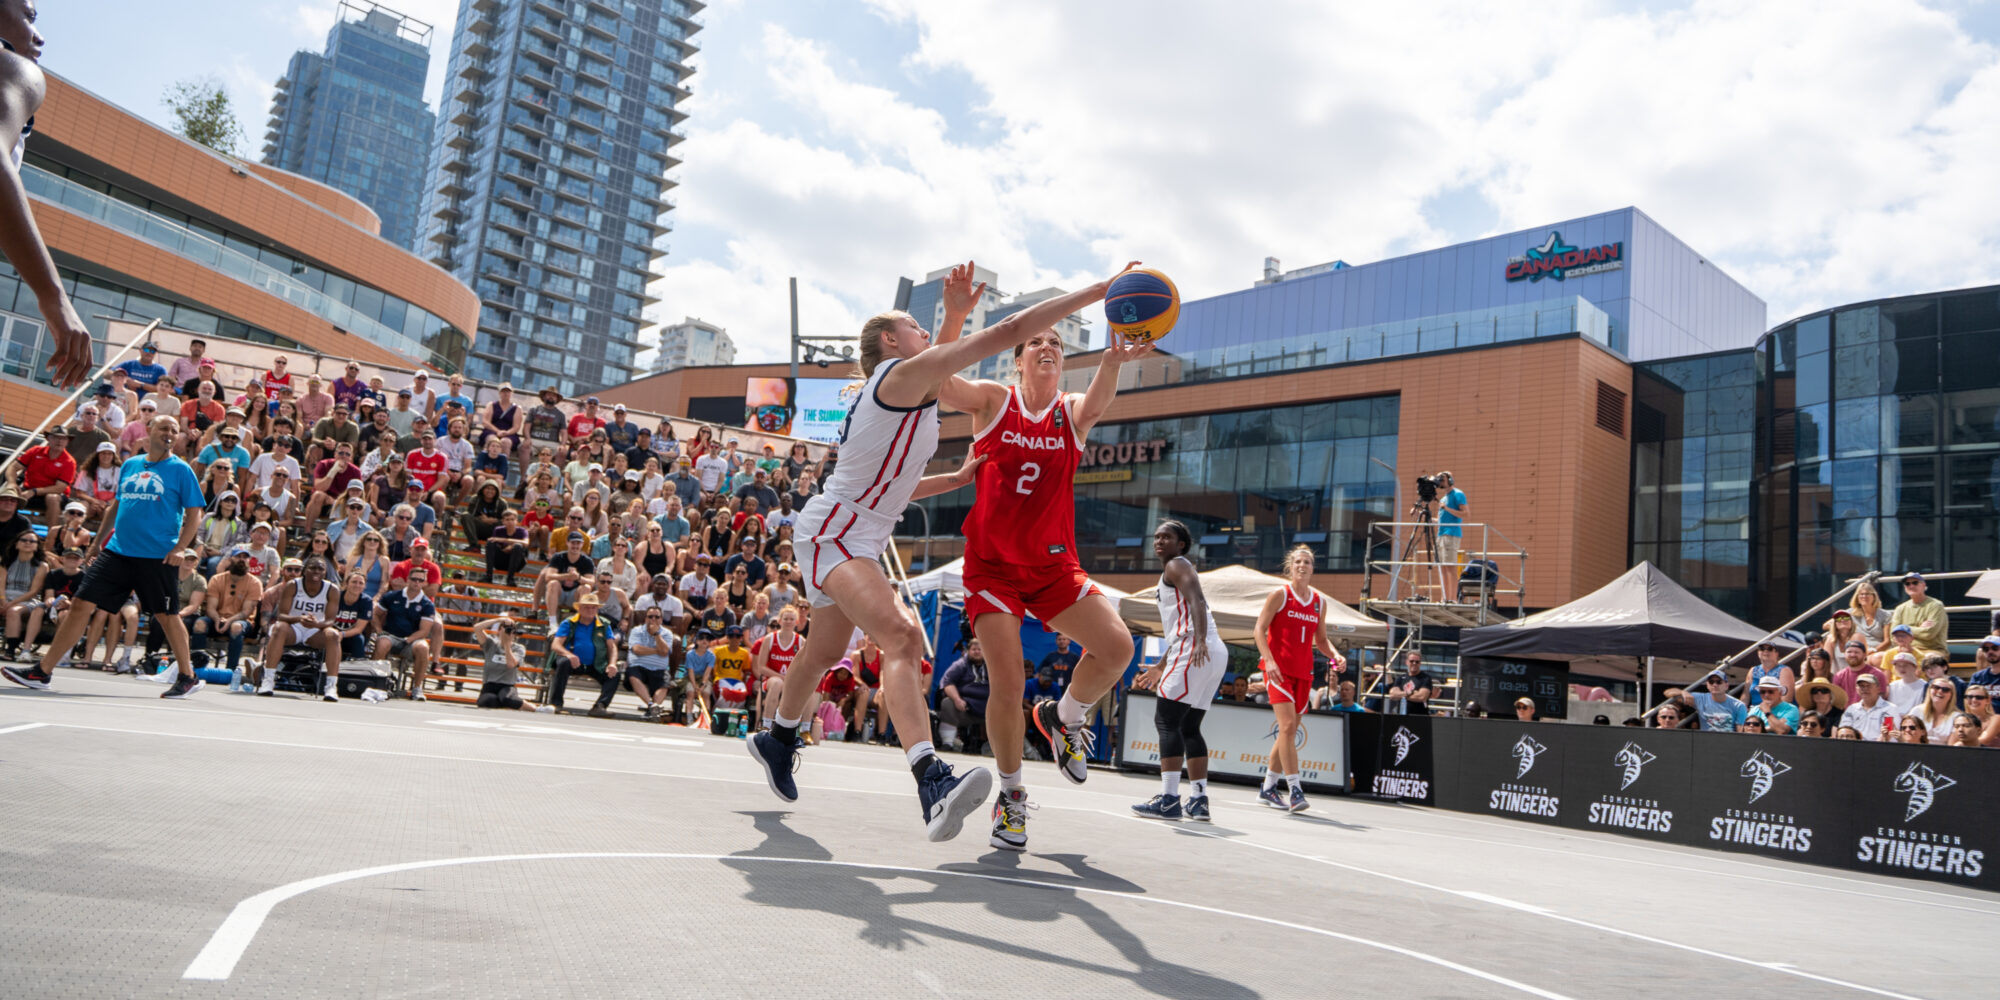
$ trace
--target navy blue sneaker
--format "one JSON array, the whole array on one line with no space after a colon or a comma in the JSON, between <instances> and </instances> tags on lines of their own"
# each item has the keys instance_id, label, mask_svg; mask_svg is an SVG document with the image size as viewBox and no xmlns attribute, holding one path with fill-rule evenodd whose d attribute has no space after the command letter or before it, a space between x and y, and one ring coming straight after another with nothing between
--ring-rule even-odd
<instances>
[{"instance_id":1,"label":"navy blue sneaker","mask_svg":"<svg viewBox=\"0 0 2000 1000\"><path fill-rule=\"evenodd\" d=\"M1184 811L1185 818L1191 821L1207 822L1211 821L1208 796L1204 795L1196 795L1189 797L1185 804Z\"/></svg>"},{"instance_id":2,"label":"navy blue sneaker","mask_svg":"<svg viewBox=\"0 0 2000 1000\"><path fill-rule=\"evenodd\" d=\"M769 732L760 732L745 741L749 755L764 769L771 789L780 799L788 803L797 801L798 795L796 784L792 776L799 765L800 759L796 746L787 747Z\"/></svg>"},{"instance_id":3,"label":"navy blue sneaker","mask_svg":"<svg viewBox=\"0 0 2000 1000\"><path fill-rule=\"evenodd\" d=\"M23 668L9 667L0 667L0 675L17 684L36 690L51 690L51 676L43 671L37 664Z\"/></svg>"},{"instance_id":4,"label":"navy blue sneaker","mask_svg":"<svg viewBox=\"0 0 2000 1000\"><path fill-rule=\"evenodd\" d=\"M1162 793L1142 803L1131 806L1133 813L1143 817L1177 821L1183 818L1183 808L1180 798Z\"/></svg>"},{"instance_id":5,"label":"navy blue sneaker","mask_svg":"<svg viewBox=\"0 0 2000 1000\"><path fill-rule=\"evenodd\" d=\"M1287 807L1289 812L1299 812L1306 811L1309 807L1302 788L1303 787L1295 786L1290 789Z\"/></svg>"},{"instance_id":6,"label":"navy blue sneaker","mask_svg":"<svg viewBox=\"0 0 2000 1000\"><path fill-rule=\"evenodd\" d=\"M1287 791L1284 785L1280 784L1261 789L1258 800L1269 807L1283 811L1290 811L1291 807Z\"/></svg>"},{"instance_id":7,"label":"navy blue sneaker","mask_svg":"<svg viewBox=\"0 0 2000 1000\"><path fill-rule=\"evenodd\" d=\"M951 767L934 756L930 766L918 787L920 802L929 840L935 842L950 840L958 835L967 816L979 809L993 789L994 780L992 772L984 767L974 767L962 776L955 775Z\"/></svg>"}]
</instances>

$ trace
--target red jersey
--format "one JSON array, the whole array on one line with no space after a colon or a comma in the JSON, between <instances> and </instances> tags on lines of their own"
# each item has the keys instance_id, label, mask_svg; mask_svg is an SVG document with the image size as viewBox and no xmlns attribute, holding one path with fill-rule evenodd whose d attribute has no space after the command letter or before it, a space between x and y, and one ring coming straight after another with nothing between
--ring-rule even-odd
<instances>
[{"instance_id":1,"label":"red jersey","mask_svg":"<svg viewBox=\"0 0 2000 1000\"><path fill-rule=\"evenodd\" d=\"M434 451L428 456L420 449L409 453L406 459L406 468L410 476L421 483L426 494L435 489L439 479L448 467L449 459L443 451Z\"/></svg>"},{"instance_id":2,"label":"red jersey","mask_svg":"<svg viewBox=\"0 0 2000 1000\"><path fill-rule=\"evenodd\" d=\"M802 635L795 632L789 646L779 644L778 633L774 631L756 641L751 648L753 657L768 650L765 667L778 675L783 675L802 650L804 640Z\"/></svg>"},{"instance_id":3,"label":"red jersey","mask_svg":"<svg viewBox=\"0 0 2000 1000\"><path fill-rule=\"evenodd\" d=\"M1040 566L1077 563L1073 479L1083 449L1064 394L1038 415L1027 412L1018 387L1009 387L1007 402L993 422L974 435L973 454L988 456L976 473L974 506L964 522L963 533L967 539L966 558L969 563L1004 566Z\"/></svg>"},{"instance_id":4,"label":"red jersey","mask_svg":"<svg viewBox=\"0 0 2000 1000\"><path fill-rule=\"evenodd\" d=\"M1313 652L1323 609L1320 596L1316 591L1308 590L1309 598L1302 601L1288 583L1281 606L1273 618L1267 638L1267 644L1279 673L1290 677L1310 676L1312 672Z\"/></svg>"},{"instance_id":5,"label":"red jersey","mask_svg":"<svg viewBox=\"0 0 2000 1000\"><path fill-rule=\"evenodd\" d=\"M293 375L288 371L283 377L268 371L263 375L263 386L267 400L276 400L282 388L292 387Z\"/></svg>"},{"instance_id":6,"label":"red jersey","mask_svg":"<svg viewBox=\"0 0 2000 1000\"><path fill-rule=\"evenodd\" d=\"M584 413L579 413L570 418L567 427L570 438L586 438L597 429L605 426L605 421L588 415Z\"/></svg>"},{"instance_id":7,"label":"red jersey","mask_svg":"<svg viewBox=\"0 0 2000 1000\"><path fill-rule=\"evenodd\" d=\"M819 693L834 701L839 701L856 691L859 685L851 673L842 679L836 670L829 670L823 677L817 689Z\"/></svg>"},{"instance_id":8,"label":"red jersey","mask_svg":"<svg viewBox=\"0 0 2000 1000\"><path fill-rule=\"evenodd\" d=\"M25 470L23 476L22 485L27 489L40 489L56 485L71 485L77 477L78 467L75 459L67 450L54 450L46 445L39 445L26 451L21 460Z\"/></svg>"}]
</instances>

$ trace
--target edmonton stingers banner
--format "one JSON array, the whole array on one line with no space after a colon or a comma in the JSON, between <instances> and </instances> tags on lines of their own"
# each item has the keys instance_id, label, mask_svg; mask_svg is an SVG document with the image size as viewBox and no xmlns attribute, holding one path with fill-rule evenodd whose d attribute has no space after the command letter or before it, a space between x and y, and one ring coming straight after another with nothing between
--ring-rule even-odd
<instances>
[{"instance_id":1,"label":"edmonton stingers banner","mask_svg":"<svg viewBox=\"0 0 2000 1000\"><path fill-rule=\"evenodd\" d=\"M1472 719L1365 716L1353 720L1355 791L1417 803L1422 791L1444 808L1848 869L2000 889L2000 755L1977 749L1901 745L1808 738Z\"/></svg>"}]
</instances>

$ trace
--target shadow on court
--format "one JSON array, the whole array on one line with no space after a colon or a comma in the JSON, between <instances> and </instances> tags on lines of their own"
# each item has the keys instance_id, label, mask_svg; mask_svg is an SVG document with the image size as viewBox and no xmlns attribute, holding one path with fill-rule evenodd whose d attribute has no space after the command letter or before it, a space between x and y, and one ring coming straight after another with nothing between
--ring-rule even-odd
<instances>
[{"instance_id":1,"label":"shadow on court","mask_svg":"<svg viewBox=\"0 0 2000 1000\"><path fill-rule=\"evenodd\" d=\"M830 861L833 854L815 840L785 826L786 811L746 812L764 841L722 863L743 873L749 888L743 898L753 904L812 912L862 922L859 939L881 950L903 950L928 939L984 949L1003 957L1051 964L1123 980L1135 987L1161 996L1186 997L1258 998L1262 995L1244 986L1155 956L1137 936L1073 889L1084 888L1142 895L1142 887L1093 867L1081 855L1034 855L1065 867L1067 874L1022 870L1020 855L995 850L976 863L950 864L935 872L882 870L865 866L812 866L810 870L750 860L759 857ZM997 916L1025 923L1052 923L1071 916L1120 954L1130 966L1123 968L1067 957L1008 939L989 937L897 913L899 906L939 904L974 904ZM911 880L930 883L921 891L888 892L880 881ZM1037 883L999 882L969 876L986 875Z\"/></svg>"}]
</instances>

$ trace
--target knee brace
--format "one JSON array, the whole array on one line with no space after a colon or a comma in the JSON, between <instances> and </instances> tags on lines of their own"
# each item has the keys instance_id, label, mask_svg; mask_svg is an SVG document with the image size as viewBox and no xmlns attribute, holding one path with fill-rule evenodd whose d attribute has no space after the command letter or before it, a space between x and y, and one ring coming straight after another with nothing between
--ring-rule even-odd
<instances>
[{"instance_id":1,"label":"knee brace","mask_svg":"<svg viewBox=\"0 0 2000 1000\"><path fill-rule=\"evenodd\" d=\"M1178 758L1186 756L1181 723L1186 708L1180 703L1162 699L1156 702L1155 721L1162 758Z\"/></svg>"},{"instance_id":2,"label":"knee brace","mask_svg":"<svg viewBox=\"0 0 2000 1000\"><path fill-rule=\"evenodd\" d=\"M1205 759L1208 755L1208 749L1200 728L1201 712L1191 712L1185 721L1179 735L1187 757L1191 759L1200 758Z\"/></svg>"}]
</instances>

